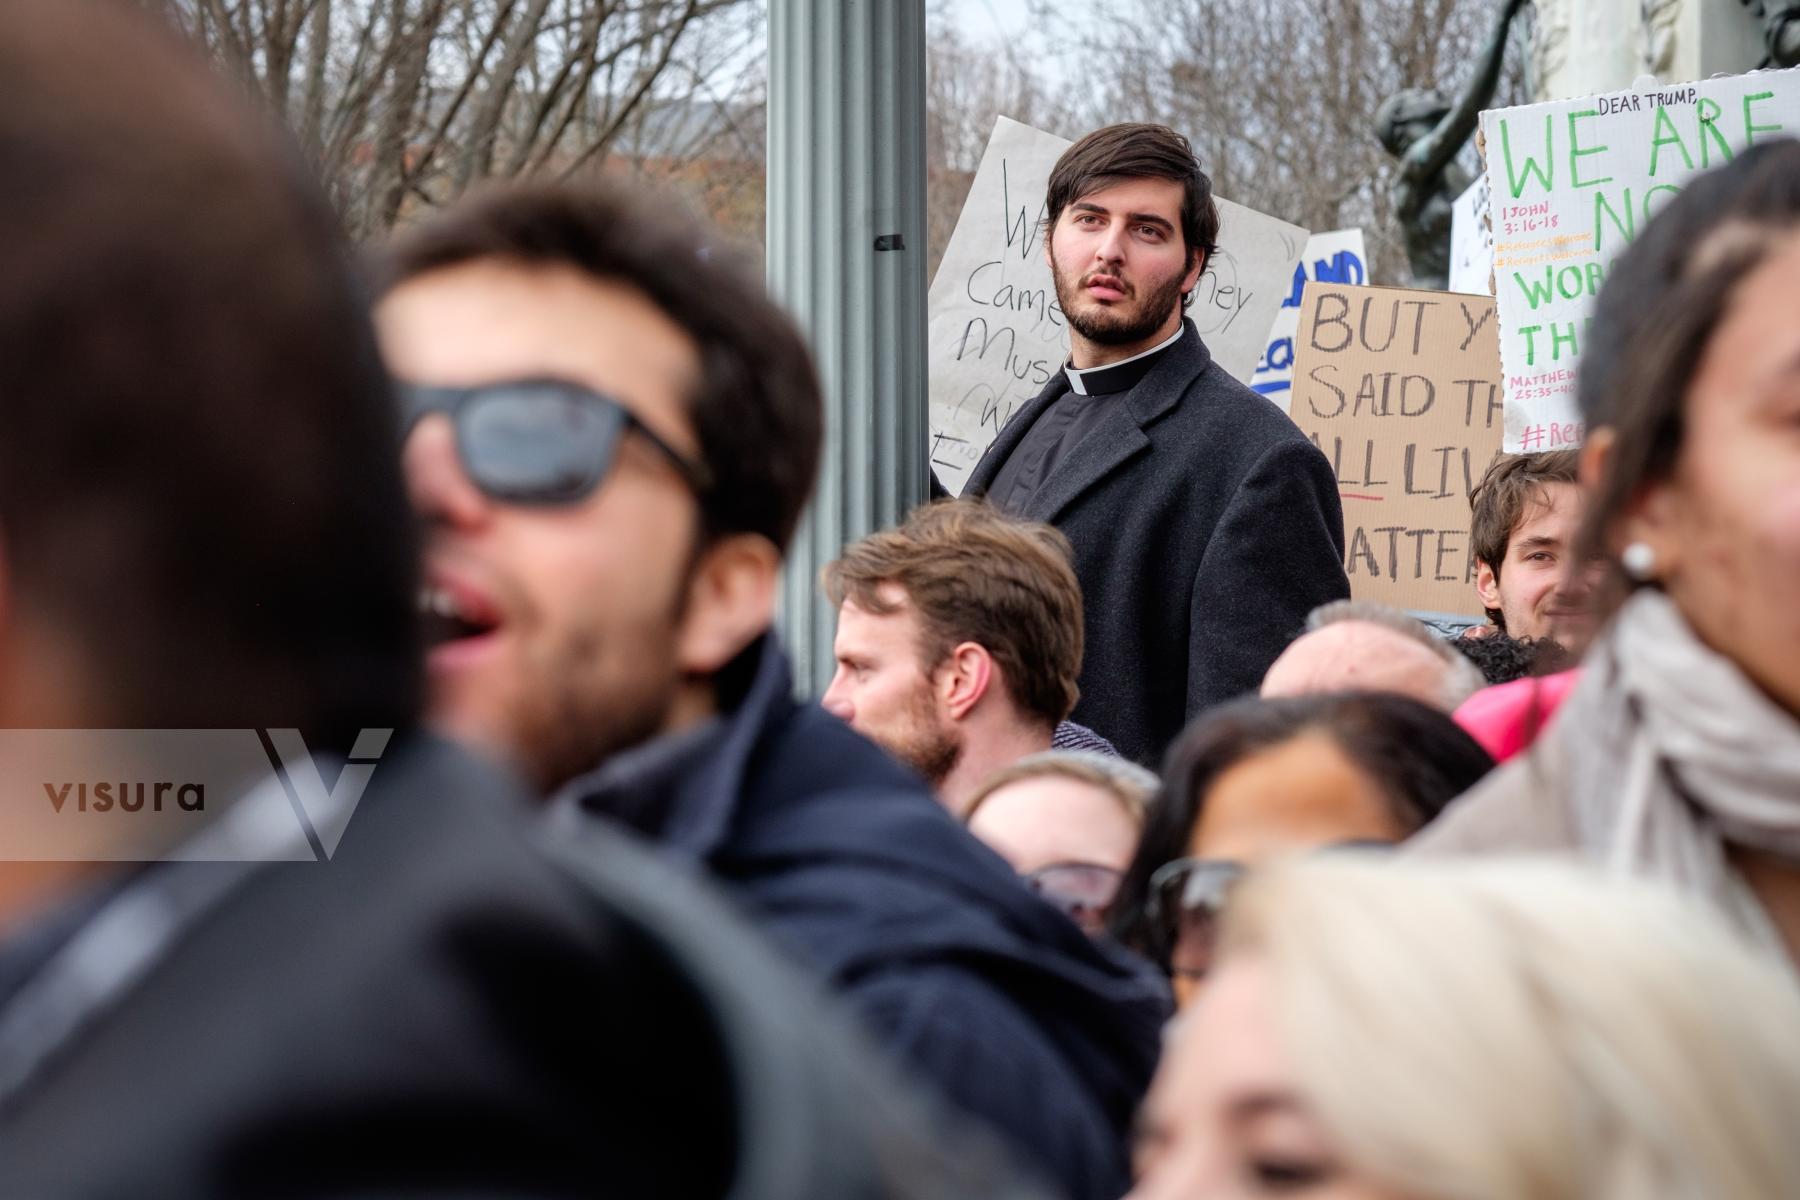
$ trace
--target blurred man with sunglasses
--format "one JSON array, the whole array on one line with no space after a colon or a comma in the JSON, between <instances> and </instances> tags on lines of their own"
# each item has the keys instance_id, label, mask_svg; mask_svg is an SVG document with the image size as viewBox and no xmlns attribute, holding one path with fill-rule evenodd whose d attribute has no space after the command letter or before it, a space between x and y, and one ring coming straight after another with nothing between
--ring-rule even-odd
<instances>
[{"instance_id":1,"label":"blurred man with sunglasses","mask_svg":"<svg viewBox=\"0 0 1800 1200\"><path fill-rule=\"evenodd\" d=\"M405 464L415 508L427 524L426 607L434 640L427 659L434 715L444 728L519 765L548 796L553 826L621 822L723 880L756 919L843 994L893 1050L966 1112L986 1121L1073 1197L1115 1197L1127 1186L1126 1127L1153 1067L1166 1000L1157 982L1122 955L1097 947L960 830L913 775L824 711L795 703L786 658L770 632L780 560L811 489L822 441L819 389L798 330L703 234L650 204L612 190L537 189L496 192L424 226L394 250L376 320L390 366L408 398Z\"/></svg>"},{"instance_id":2,"label":"blurred man with sunglasses","mask_svg":"<svg viewBox=\"0 0 1800 1200\"><path fill-rule=\"evenodd\" d=\"M340 225L291 144L145 6L81 0L0 0L0 227L9 248L0 269L0 1095L0 1196L11 1198L476 1197L666 1196L773 1200L1016 1195L985 1146L966 1159L837 1016L711 889L598 827L548 848L516 782L418 728L417 541L402 482L391 392Z\"/></svg>"}]
</instances>

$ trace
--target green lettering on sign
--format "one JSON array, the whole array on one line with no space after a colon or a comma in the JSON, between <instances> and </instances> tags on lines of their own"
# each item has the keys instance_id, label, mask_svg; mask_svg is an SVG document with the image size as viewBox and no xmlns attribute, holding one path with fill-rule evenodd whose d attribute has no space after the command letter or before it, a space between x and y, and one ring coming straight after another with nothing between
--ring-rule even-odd
<instances>
[{"instance_id":1,"label":"green lettering on sign","mask_svg":"<svg viewBox=\"0 0 1800 1200\"><path fill-rule=\"evenodd\" d=\"M1665 146L1672 145L1679 150L1688 172L1694 169L1694 160L1676 128L1666 108L1659 105L1655 111L1649 173L1653 177L1657 175L1660 153Z\"/></svg>"},{"instance_id":2,"label":"green lettering on sign","mask_svg":"<svg viewBox=\"0 0 1800 1200\"><path fill-rule=\"evenodd\" d=\"M1552 114L1546 113L1544 117L1545 139L1545 158L1541 165L1534 157L1525 157L1523 172L1516 171L1511 150L1509 124L1505 117L1499 118L1502 153L1508 176L1508 184L1513 198L1518 200L1533 173L1538 176L1546 193L1553 189L1554 154Z\"/></svg>"},{"instance_id":3,"label":"green lettering on sign","mask_svg":"<svg viewBox=\"0 0 1800 1200\"><path fill-rule=\"evenodd\" d=\"M1582 147L1579 143L1578 119L1597 117L1596 110L1589 109L1576 112L1571 112L1568 116L1570 151L1570 177L1574 187L1588 187L1610 182L1612 177L1584 180L1579 177L1579 157L1604 153L1608 148L1604 146Z\"/></svg>"}]
</instances>

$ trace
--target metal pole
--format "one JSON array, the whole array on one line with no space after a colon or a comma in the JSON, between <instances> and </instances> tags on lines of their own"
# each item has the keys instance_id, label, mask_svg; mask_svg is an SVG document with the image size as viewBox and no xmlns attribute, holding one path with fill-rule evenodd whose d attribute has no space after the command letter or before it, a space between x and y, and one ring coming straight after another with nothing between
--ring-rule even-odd
<instances>
[{"instance_id":1,"label":"metal pole","mask_svg":"<svg viewBox=\"0 0 1800 1200\"><path fill-rule=\"evenodd\" d=\"M830 680L835 616L817 590L818 572L848 542L899 520L927 495L925 299L924 0L770 0L767 202L767 271L770 288L798 319L815 352L826 394L825 444L816 494L789 554L781 590L779 618L801 694L817 696Z\"/></svg>"}]
</instances>

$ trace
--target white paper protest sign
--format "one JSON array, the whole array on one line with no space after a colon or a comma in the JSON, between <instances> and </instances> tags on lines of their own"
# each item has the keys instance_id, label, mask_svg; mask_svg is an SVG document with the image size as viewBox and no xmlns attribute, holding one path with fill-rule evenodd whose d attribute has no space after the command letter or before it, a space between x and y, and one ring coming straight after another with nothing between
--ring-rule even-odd
<instances>
[{"instance_id":1,"label":"white paper protest sign","mask_svg":"<svg viewBox=\"0 0 1800 1200\"><path fill-rule=\"evenodd\" d=\"M1295 351L1293 339L1299 323L1303 287L1308 281L1359 285L1367 283L1367 257L1362 229L1354 229L1312 234L1298 263L1293 270L1290 290L1283 299L1272 324L1265 349L1248 384L1287 412L1291 393Z\"/></svg>"},{"instance_id":2,"label":"white paper protest sign","mask_svg":"<svg viewBox=\"0 0 1800 1200\"><path fill-rule=\"evenodd\" d=\"M1493 286L1494 246L1489 204L1489 185L1484 173L1454 201L1448 290L1452 292L1491 295Z\"/></svg>"},{"instance_id":3,"label":"white paper protest sign","mask_svg":"<svg viewBox=\"0 0 1800 1200\"><path fill-rule=\"evenodd\" d=\"M958 494L984 450L1014 413L1039 392L1067 359L1070 341L1040 237L1047 186L1053 166L1070 142L1001 116L997 122L929 292L930 462L946 489ZM1266 335L1308 236L1305 230L1220 199L1220 248L1207 264L1188 311L1214 359L1231 375L1247 382L1265 349Z\"/></svg>"},{"instance_id":4,"label":"white paper protest sign","mask_svg":"<svg viewBox=\"0 0 1800 1200\"><path fill-rule=\"evenodd\" d=\"M1575 402L1575 380L1592 305L1614 258L1695 173L1722 165L1757 141L1800 134L1800 68L1663 86L1648 86L1585 98L1482 112L1481 118L1493 230L1496 293L1506 400L1505 448L1508 453L1543 451L1580 443L1584 432Z\"/></svg>"}]
</instances>

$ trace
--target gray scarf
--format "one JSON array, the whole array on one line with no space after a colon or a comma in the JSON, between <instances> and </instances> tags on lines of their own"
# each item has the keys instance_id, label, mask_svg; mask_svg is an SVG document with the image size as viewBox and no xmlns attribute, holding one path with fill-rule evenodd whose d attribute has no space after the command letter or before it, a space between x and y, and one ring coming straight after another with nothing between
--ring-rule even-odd
<instances>
[{"instance_id":1,"label":"gray scarf","mask_svg":"<svg viewBox=\"0 0 1800 1200\"><path fill-rule=\"evenodd\" d=\"M1576 836L1588 856L1613 871L1661 880L1706 899L1749 936L1773 950L1783 947L1772 922L1726 857L1728 842L1763 851L1800 866L1800 722L1774 704L1727 659L1702 644L1669 599L1659 591L1641 590L1625 604L1557 718L1553 733L1566 768L1566 796Z\"/></svg>"}]
</instances>

